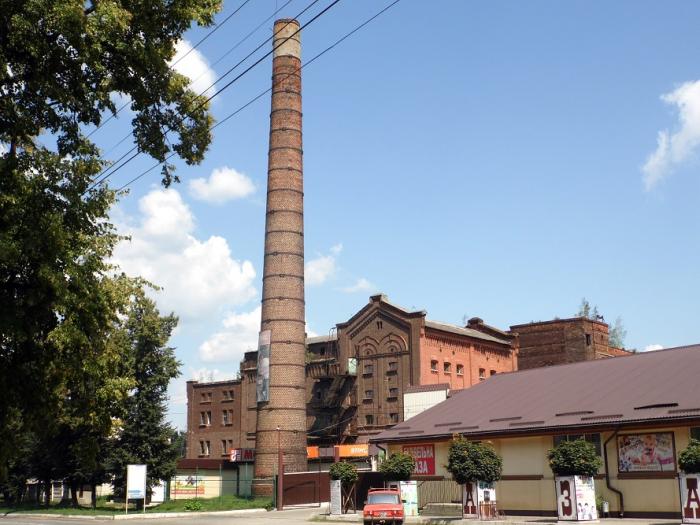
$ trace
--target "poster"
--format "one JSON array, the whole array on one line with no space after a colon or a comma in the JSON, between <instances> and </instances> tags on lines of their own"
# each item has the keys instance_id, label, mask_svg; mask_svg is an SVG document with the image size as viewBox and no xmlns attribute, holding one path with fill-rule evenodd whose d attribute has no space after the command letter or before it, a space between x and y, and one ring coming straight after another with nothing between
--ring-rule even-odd
<instances>
[{"instance_id":1,"label":"poster","mask_svg":"<svg viewBox=\"0 0 700 525\"><path fill-rule=\"evenodd\" d=\"M700 524L700 475L694 474L688 474L680 473L680 480L681 507L682 515L682 523L696 524Z\"/></svg>"},{"instance_id":2,"label":"poster","mask_svg":"<svg viewBox=\"0 0 700 525\"><path fill-rule=\"evenodd\" d=\"M564 477L555 477L556 496L558 520L577 520L577 515L575 511L576 507L576 503L575 480L574 476L568 476Z\"/></svg>"},{"instance_id":3,"label":"poster","mask_svg":"<svg viewBox=\"0 0 700 525\"><path fill-rule=\"evenodd\" d=\"M195 475L177 475L171 489L171 496L188 496L192 497L199 496L203 496L205 491L205 485L201 476Z\"/></svg>"},{"instance_id":4,"label":"poster","mask_svg":"<svg viewBox=\"0 0 700 525\"><path fill-rule=\"evenodd\" d=\"M417 481L413 480L405 481L400 482L400 487L401 499L403 503L405 517L414 516L418 516L418 504Z\"/></svg>"},{"instance_id":5,"label":"poster","mask_svg":"<svg viewBox=\"0 0 700 525\"><path fill-rule=\"evenodd\" d=\"M487 502L495 502L496 498L495 483L478 482L477 486L478 496L478 501L486 503Z\"/></svg>"},{"instance_id":6,"label":"poster","mask_svg":"<svg viewBox=\"0 0 700 525\"><path fill-rule=\"evenodd\" d=\"M585 520L597 520L598 518L596 504L594 478L581 476L575 476L576 505L577 513L577 519L582 521Z\"/></svg>"},{"instance_id":7,"label":"poster","mask_svg":"<svg viewBox=\"0 0 700 525\"><path fill-rule=\"evenodd\" d=\"M259 336L256 393L256 399L258 403L269 401L269 388L270 366L270 354L271 334L271 330L265 330L260 332Z\"/></svg>"},{"instance_id":8,"label":"poster","mask_svg":"<svg viewBox=\"0 0 700 525\"><path fill-rule=\"evenodd\" d=\"M477 518L479 514L478 511L478 488L477 483L468 482L463 485L462 503L463 505L463 517L468 518Z\"/></svg>"},{"instance_id":9,"label":"poster","mask_svg":"<svg viewBox=\"0 0 700 525\"><path fill-rule=\"evenodd\" d=\"M341 480L330 480L330 515L338 515L342 514L342 503Z\"/></svg>"},{"instance_id":10,"label":"poster","mask_svg":"<svg viewBox=\"0 0 700 525\"><path fill-rule=\"evenodd\" d=\"M659 472L663 471L676 472L674 451L673 433L667 431L663 433L635 434L620 435L617 439L618 444L619 472Z\"/></svg>"},{"instance_id":11,"label":"poster","mask_svg":"<svg viewBox=\"0 0 700 525\"><path fill-rule=\"evenodd\" d=\"M127 485L126 490L128 499L146 499L146 465L127 465Z\"/></svg>"},{"instance_id":12,"label":"poster","mask_svg":"<svg viewBox=\"0 0 700 525\"><path fill-rule=\"evenodd\" d=\"M435 449L433 444L424 444L420 445L409 445L403 446L402 453L410 455L414 458L415 462L414 474L419 475L435 475Z\"/></svg>"}]
</instances>

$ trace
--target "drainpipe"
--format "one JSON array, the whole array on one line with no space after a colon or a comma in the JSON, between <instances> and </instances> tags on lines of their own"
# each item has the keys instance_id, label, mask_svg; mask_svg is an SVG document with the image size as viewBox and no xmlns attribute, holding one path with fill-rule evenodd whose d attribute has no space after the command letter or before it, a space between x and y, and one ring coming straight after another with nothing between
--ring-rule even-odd
<instances>
[{"instance_id":1,"label":"drainpipe","mask_svg":"<svg viewBox=\"0 0 700 525\"><path fill-rule=\"evenodd\" d=\"M382 451L384 452L384 458L385 460L388 456L388 452L385 448L378 444L375 446ZM383 482L383 485L386 486L386 482ZM378 466L379 465L379 461L377 461Z\"/></svg>"},{"instance_id":2,"label":"drainpipe","mask_svg":"<svg viewBox=\"0 0 700 525\"><path fill-rule=\"evenodd\" d=\"M611 485L610 480L608 461L608 457L607 446L610 441L617 436L619 430L619 426L614 432L605 442L603 446L604 456L606 485L609 490L617 494L619 499L620 518L624 518L624 496L622 492Z\"/></svg>"}]
</instances>

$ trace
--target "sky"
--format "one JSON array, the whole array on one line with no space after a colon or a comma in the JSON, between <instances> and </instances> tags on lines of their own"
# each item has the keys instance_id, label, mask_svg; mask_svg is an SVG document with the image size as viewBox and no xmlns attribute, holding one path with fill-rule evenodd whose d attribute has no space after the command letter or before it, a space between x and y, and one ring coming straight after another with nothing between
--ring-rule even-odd
<instances>
[{"instance_id":1,"label":"sky","mask_svg":"<svg viewBox=\"0 0 700 525\"><path fill-rule=\"evenodd\" d=\"M370 295L381 292L408 309L426 310L430 319L458 324L475 315L498 327L575 315L584 296L611 322L620 316L628 332L625 345L642 351L700 342L698 315L700 252L700 61L700 3L692 1L533 1L402 0L395 7L303 70L307 333L323 335L365 305ZM175 162L181 183L164 190L157 169L137 181L112 211L112 220L131 240L118 245L113 258L128 273L143 276L163 288L153 294L162 313L176 312L181 321L171 341L182 364L182 376L172 384L168 418L178 427L185 428L185 380L234 377L244 351L255 348L259 328L270 95L266 95L217 128L205 160L198 167ZM307 0L252 0L206 41L174 66L201 91L272 34L272 13L280 7L277 17L293 17L307 5ZM301 34L304 59L311 58L387 4L378 0L342 0ZM219 121L270 86L270 57L214 99L211 112ZM130 115L126 110L92 136L106 152L129 130ZM154 164L141 156L109 179L116 188ZM182 55L210 30L194 27L177 46ZM219 22L243 3L226 0ZM131 147L128 140L107 155L114 160ZM330 1L322 0L300 20L305 21ZM238 43L262 22L261 28L242 43Z\"/></svg>"}]
</instances>

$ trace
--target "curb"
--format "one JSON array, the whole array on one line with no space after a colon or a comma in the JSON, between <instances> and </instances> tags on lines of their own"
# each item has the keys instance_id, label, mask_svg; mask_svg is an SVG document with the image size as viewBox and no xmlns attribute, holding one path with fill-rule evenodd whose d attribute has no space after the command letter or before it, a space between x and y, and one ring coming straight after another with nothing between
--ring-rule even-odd
<instances>
[{"instance_id":1,"label":"curb","mask_svg":"<svg viewBox=\"0 0 700 525\"><path fill-rule=\"evenodd\" d=\"M110 515L106 514L90 515L77 515L61 514L39 513L27 513L19 512L8 514L0 515L0 519L29 518L54 519L60 520L65 519L73 520L77 519L99 521L127 520L136 519L152 519L175 518L187 517L241 515L256 513L269 512L262 508L260 509L247 509L216 511L190 512L135 513L129 514L118 514Z\"/></svg>"}]
</instances>

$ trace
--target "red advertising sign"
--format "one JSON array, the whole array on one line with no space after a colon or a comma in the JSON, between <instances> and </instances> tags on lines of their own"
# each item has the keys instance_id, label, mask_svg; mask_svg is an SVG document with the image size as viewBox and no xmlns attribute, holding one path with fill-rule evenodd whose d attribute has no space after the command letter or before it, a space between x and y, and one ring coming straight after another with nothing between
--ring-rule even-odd
<instances>
[{"instance_id":1,"label":"red advertising sign","mask_svg":"<svg viewBox=\"0 0 700 525\"><path fill-rule=\"evenodd\" d=\"M409 445L403 446L403 453L411 455L415 461L415 465L414 474L419 475L435 475L435 449L433 444L424 444L420 445Z\"/></svg>"},{"instance_id":2,"label":"red advertising sign","mask_svg":"<svg viewBox=\"0 0 700 525\"><path fill-rule=\"evenodd\" d=\"M238 448L230 450L230 462L250 462L254 461L255 457L255 449L247 449Z\"/></svg>"}]
</instances>

